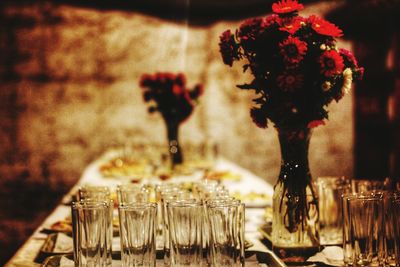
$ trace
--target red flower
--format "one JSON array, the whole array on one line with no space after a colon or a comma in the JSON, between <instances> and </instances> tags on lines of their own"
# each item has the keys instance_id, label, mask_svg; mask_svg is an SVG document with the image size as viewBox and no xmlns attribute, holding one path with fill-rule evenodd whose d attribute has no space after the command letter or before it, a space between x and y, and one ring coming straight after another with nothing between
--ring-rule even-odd
<instances>
[{"instance_id":1,"label":"red flower","mask_svg":"<svg viewBox=\"0 0 400 267\"><path fill-rule=\"evenodd\" d=\"M263 19L259 18L252 18L244 21L241 25L237 34L237 35L240 40L240 42L246 49L253 50L256 48L255 44L257 43L256 42L264 31L265 27L265 23Z\"/></svg>"},{"instance_id":2,"label":"red flower","mask_svg":"<svg viewBox=\"0 0 400 267\"><path fill-rule=\"evenodd\" d=\"M301 4L299 4L297 0L282 0L275 3L272 6L272 8L273 12L279 14L285 14L299 11L303 9L305 7Z\"/></svg>"},{"instance_id":3,"label":"red flower","mask_svg":"<svg viewBox=\"0 0 400 267\"><path fill-rule=\"evenodd\" d=\"M302 24L304 21L305 20L301 17L282 17L277 20L279 24L280 27L279 30L284 31L285 31L291 34L295 34L302 26Z\"/></svg>"},{"instance_id":4,"label":"red flower","mask_svg":"<svg viewBox=\"0 0 400 267\"><path fill-rule=\"evenodd\" d=\"M303 86L304 76L300 74L287 73L285 72L277 77L277 83L278 87L279 87L285 91L293 91L293 90L301 88Z\"/></svg>"},{"instance_id":5,"label":"red flower","mask_svg":"<svg viewBox=\"0 0 400 267\"><path fill-rule=\"evenodd\" d=\"M253 121L258 127L262 128L266 128L267 126L267 121L266 116L261 109L256 108L252 108L250 111L250 115Z\"/></svg>"},{"instance_id":6,"label":"red flower","mask_svg":"<svg viewBox=\"0 0 400 267\"><path fill-rule=\"evenodd\" d=\"M309 128L313 128L317 127L321 125L325 125L325 122L322 120L314 120L310 122L309 122L307 126Z\"/></svg>"},{"instance_id":7,"label":"red flower","mask_svg":"<svg viewBox=\"0 0 400 267\"><path fill-rule=\"evenodd\" d=\"M328 50L330 51L326 51L320 56L319 61L319 62L321 69L321 73L327 77L330 77L341 73L344 67L344 64L343 59L337 51L333 50Z\"/></svg>"},{"instance_id":8,"label":"red flower","mask_svg":"<svg viewBox=\"0 0 400 267\"><path fill-rule=\"evenodd\" d=\"M341 48L339 50L340 55L344 58L345 63L348 63L345 65L350 65L350 67L355 68L353 67L357 68L358 67L358 63L356 59L352 53L349 50Z\"/></svg>"},{"instance_id":9,"label":"red flower","mask_svg":"<svg viewBox=\"0 0 400 267\"><path fill-rule=\"evenodd\" d=\"M322 35L333 37L339 37L343 36L342 30L335 25L321 18L314 15L313 15L308 18L308 22L310 23L313 30L319 34Z\"/></svg>"},{"instance_id":10,"label":"red flower","mask_svg":"<svg viewBox=\"0 0 400 267\"><path fill-rule=\"evenodd\" d=\"M181 86L185 86L186 82L186 78L183 73L178 73L175 78L175 82L176 84ZM173 77L170 78L173 79Z\"/></svg>"},{"instance_id":11,"label":"red flower","mask_svg":"<svg viewBox=\"0 0 400 267\"><path fill-rule=\"evenodd\" d=\"M307 51L307 43L303 41L301 41L298 37L294 37L290 36L285 40L279 44L280 50L280 52L284 58L285 61L290 64L296 64L300 62L304 57Z\"/></svg>"},{"instance_id":12,"label":"red flower","mask_svg":"<svg viewBox=\"0 0 400 267\"><path fill-rule=\"evenodd\" d=\"M220 39L219 48L220 46L220 52L222 56L224 64L231 66L232 66L233 62L234 59L238 59L239 58L238 51L238 47L237 43L236 43L233 35L230 30L226 30L221 34Z\"/></svg>"},{"instance_id":13,"label":"red flower","mask_svg":"<svg viewBox=\"0 0 400 267\"><path fill-rule=\"evenodd\" d=\"M279 21L279 16L275 14L272 14L272 15L265 17L262 23L262 26L264 29L267 28L276 23Z\"/></svg>"}]
</instances>

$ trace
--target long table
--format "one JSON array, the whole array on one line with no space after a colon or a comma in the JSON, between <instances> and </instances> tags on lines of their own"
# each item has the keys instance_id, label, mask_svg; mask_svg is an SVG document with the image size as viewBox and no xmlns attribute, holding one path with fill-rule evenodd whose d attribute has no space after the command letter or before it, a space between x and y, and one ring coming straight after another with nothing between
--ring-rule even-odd
<instances>
[{"instance_id":1,"label":"long table","mask_svg":"<svg viewBox=\"0 0 400 267\"><path fill-rule=\"evenodd\" d=\"M222 180L222 183L228 188L230 192L244 196L262 194L269 196L262 201L250 201L245 199L246 207L246 221L245 232L246 240L250 241L253 245L249 250L264 252L269 252L268 248L260 241L261 235L258 230L259 226L264 223L264 219L265 207L271 205L273 191L273 187L261 178L255 175L249 171L226 159L221 158L215 161L214 169L221 172L225 171L237 175L238 179L230 180ZM42 230L48 228L55 222L65 219L70 213L70 206L65 204L71 199L71 195L75 193L80 186L87 184L106 185L112 187L121 184L121 180L117 178L105 178L100 171L100 166L110 158L103 156L87 166L78 182L51 213L36 230L16 253L8 262L4 267L33 266L41 266L41 264L34 262L48 235L42 232ZM183 177L172 177L169 181L182 181ZM193 174L191 180L202 179Z\"/></svg>"}]
</instances>

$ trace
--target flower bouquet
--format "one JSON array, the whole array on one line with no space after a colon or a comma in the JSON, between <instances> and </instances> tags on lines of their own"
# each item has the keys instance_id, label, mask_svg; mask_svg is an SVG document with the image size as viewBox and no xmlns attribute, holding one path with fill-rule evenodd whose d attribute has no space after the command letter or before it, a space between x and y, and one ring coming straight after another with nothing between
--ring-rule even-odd
<instances>
[{"instance_id":1,"label":"flower bouquet","mask_svg":"<svg viewBox=\"0 0 400 267\"><path fill-rule=\"evenodd\" d=\"M186 86L186 79L183 73L174 74L172 73L155 73L154 75L144 74L140 80L140 85L143 90L143 97L145 102L149 103L148 111L151 113L158 111L162 116L167 128L167 135L169 146L169 150L172 167L183 162L183 157L178 140L179 126L189 118L192 113L198 97L203 93L203 86L200 84L195 85L193 89L189 90Z\"/></svg>"},{"instance_id":2,"label":"flower bouquet","mask_svg":"<svg viewBox=\"0 0 400 267\"><path fill-rule=\"evenodd\" d=\"M328 116L327 106L334 100L338 101L350 90L353 80L362 78L363 71L350 51L338 48L335 38L343 36L342 29L318 16L303 17L297 14L304 6L295 0L281 0L272 5L273 14L263 18L254 18L244 21L234 33L227 29L221 34L219 45L223 62L231 67L234 61L244 61L243 72L250 71L253 79L248 83L237 86L241 89L255 91L254 104L250 111L251 118L258 127L266 128L271 121L278 132L281 149L282 162L280 174L274 191L273 206L274 213L272 239L275 251L282 256L302 248L318 249L319 244L318 227L318 200L312 185L312 179L308 164L308 151L312 128L324 124Z\"/></svg>"}]
</instances>

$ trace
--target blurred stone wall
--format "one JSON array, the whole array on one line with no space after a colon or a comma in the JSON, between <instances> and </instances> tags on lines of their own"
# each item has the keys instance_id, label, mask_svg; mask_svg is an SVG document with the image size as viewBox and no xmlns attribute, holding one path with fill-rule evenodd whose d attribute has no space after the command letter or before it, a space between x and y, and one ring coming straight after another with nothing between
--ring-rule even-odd
<instances>
[{"instance_id":1,"label":"blurred stone wall","mask_svg":"<svg viewBox=\"0 0 400 267\"><path fill-rule=\"evenodd\" d=\"M1 184L19 179L27 183L38 182L49 188L67 188L76 182L86 165L96 158L111 144L146 142L165 142L165 131L161 118L157 115L148 115L138 85L140 74L158 71L183 71L188 75L189 86L199 82L205 85L206 91L192 117L181 129L182 142L202 142L210 140L218 144L221 155L251 170L273 184L279 172L280 154L275 130L271 128L265 130L257 128L248 117L252 94L236 89L234 85L251 79L242 75L240 64L231 69L223 64L218 51L218 35L227 28L235 29L241 22L219 22L206 27L190 26L184 21L167 21L129 11L117 11L97 10L52 4L40 0L37 4L10 4L1 6L0 41L0 119L0 170ZM330 120L326 126L317 128L314 132L311 144L310 158L313 175L352 175L353 163L353 139L352 96L348 95L339 104L333 103L330 108ZM313 4L306 13L321 13L331 8L332 4Z\"/></svg>"},{"instance_id":2,"label":"blurred stone wall","mask_svg":"<svg viewBox=\"0 0 400 267\"><path fill-rule=\"evenodd\" d=\"M205 26L189 26L187 21L164 20L130 11L100 10L53 4L46 1L8 1L0 3L0 199L0 247L4 248L0 254L0 262L10 256L57 202L57 198L68 190L79 178L84 168L110 146L115 144L156 143L165 143L165 131L163 122L157 114L149 115L143 102L138 82L140 74L161 71L182 71L186 73L190 87L199 82L204 84L206 91L192 117L181 127L181 137L183 142L201 143L207 141L217 143L221 155L249 169L271 183L275 182L280 166L280 154L276 131L272 128L265 130L257 128L252 122L249 115L252 94L235 89L236 84L249 81L250 77L242 75L240 64L231 69L223 64L218 51L219 34L227 28L236 29L241 21L220 22ZM313 175L340 175L351 176L353 168L353 135L352 94L330 107L330 121L326 126L317 128L311 142L310 159ZM312 5L305 10L309 13L322 13L332 7L335 3Z\"/></svg>"}]
</instances>

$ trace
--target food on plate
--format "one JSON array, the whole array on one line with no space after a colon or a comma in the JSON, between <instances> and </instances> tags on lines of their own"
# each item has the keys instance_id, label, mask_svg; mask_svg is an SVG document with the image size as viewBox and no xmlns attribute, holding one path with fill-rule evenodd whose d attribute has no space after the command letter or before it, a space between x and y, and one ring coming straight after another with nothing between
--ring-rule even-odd
<instances>
[{"instance_id":1,"label":"food on plate","mask_svg":"<svg viewBox=\"0 0 400 267\"><path fill-rule=\"evenodd\" d=\"M229 171L209 171L204 173L204 179L214 180L219 181L225 180L226 181L239 181L241 180L241 176L239 174L233 173Z\"/></svg>"},{"instance_id":2,"label":"food on plate","mask_svg":"<svg viewBox=\"0 0 400 267\"><path fill-rule=\"evenodd\" d=\"M66 233L72 233L72 225L71 221L63 220L62 221L58 221L54 223L50 226L50 229L54 231Z\"/></svg>"},{"instance_id":3,"label":"food on plate","mask_svg":"<svg viewBox=\"0 0 400 267\"><path fill-rule=\"evenodd\" d=\"M117 157L110 160L100 165L99 169L103 176L108 177L115 177L124 176L122 177L130 176L134 176L136 181L137 180L144 175L149 174L149 171L152 167L147 161L143 160L137 160L126 158Z\"/></svg>"},{"instance_id":4,"label":"food on plate","mask_svg":"<svg viewBox=\"0 0 400 267\"><path fill-rule=\"evenodd\" d=\"M264 193L260 193L252 191L247 193L243 193L238 191L232 193L232 196L248 204L260 205L264 206L264 205L272 200L272 196L268 194Z\"/></svg>"}]
</instances>

